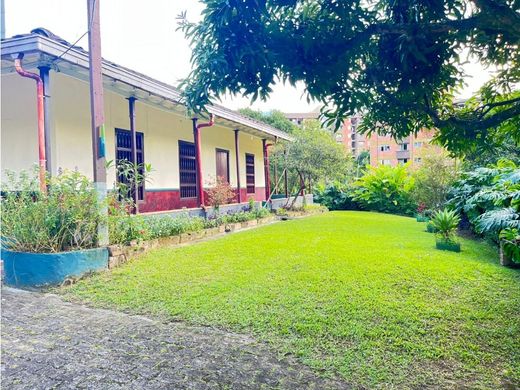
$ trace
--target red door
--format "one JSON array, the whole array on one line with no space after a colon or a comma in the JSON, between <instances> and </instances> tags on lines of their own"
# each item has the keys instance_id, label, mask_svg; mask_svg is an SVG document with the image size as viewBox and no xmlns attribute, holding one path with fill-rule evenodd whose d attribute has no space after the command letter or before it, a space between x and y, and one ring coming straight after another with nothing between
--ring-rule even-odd
<instances>
[{"instance_id":1,"label":"red door","mask_svg":"<svg viewBox=\"0 0 520 390\"><path fill-rule=\"evenodd\" d=\"M228 183L229 183L229 151L225 150L217 149L216 152L216 175L218 178L222 178L224 180Z\"/></svg>"}]
</instances>

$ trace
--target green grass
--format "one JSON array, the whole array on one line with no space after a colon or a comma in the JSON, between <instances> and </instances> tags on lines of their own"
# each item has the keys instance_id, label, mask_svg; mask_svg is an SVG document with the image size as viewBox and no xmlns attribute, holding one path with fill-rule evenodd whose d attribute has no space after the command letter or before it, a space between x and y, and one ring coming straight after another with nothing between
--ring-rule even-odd
<instances>
[{"instance_id":1,"label":"green grass","mask_svg":"<svg viewBox=\"0 0 520 390\"><path fill-rule=\"evenodd\" d=\"M292 354L324 375L338 375L354 385L372 388L513 388L520 383L520 272L498 266L496 249L483 243L462 239L462 253L435 250L434 235L424 232L425 225L410 218L363 212L332 212L326 214L272 225L185 247L156 250L110 273L96 275L62 291L67 297L95 305L146 314L150 314L254 334L257 338L268 342L281 354Z\"/></svg>"}]
</instances>

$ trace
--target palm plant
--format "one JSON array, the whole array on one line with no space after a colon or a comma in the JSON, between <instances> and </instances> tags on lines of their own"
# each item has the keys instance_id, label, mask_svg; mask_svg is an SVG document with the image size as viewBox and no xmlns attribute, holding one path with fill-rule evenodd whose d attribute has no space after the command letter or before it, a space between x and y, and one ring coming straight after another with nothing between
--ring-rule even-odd
<instances>
[{"instance_id":1,"label":"palm plant","mask_svg":"<svg viewBox=\"0 0 520 390\"><path fill-rule=\"evenodd\" d=\"M438 211L434 214L431 222L433 226L437 231L437 235L445 242L455 242L455 231L457 228L460 221L460 217L454 210L444 209L445 210Z\"/></svg>"}]
</instances>

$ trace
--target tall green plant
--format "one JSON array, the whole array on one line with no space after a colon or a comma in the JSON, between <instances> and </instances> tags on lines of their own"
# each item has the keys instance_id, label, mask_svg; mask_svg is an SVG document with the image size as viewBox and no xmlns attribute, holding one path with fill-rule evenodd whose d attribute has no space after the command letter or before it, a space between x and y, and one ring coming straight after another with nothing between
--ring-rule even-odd
<instances>
[{"instance_id":1,"label":"tall green plant","mask_svg":"<svg viewBox=\"0 0 520 390\"><path fill-rule=\"evenodd\" d=\"M446 242L455 242L455 232L457 228L460 221L459 215L453 210L443 209L445 210L438 211L434 213L431 221L433 226L436 231L436 235Z\"/></svg>"},{"instance_id":2,"label":"tall green plant","mask_svg":"<svg viewBox=\"0 0 520 390\"><path fill-rule=\"evenodd\" d=\"M28 252L39 252L43 253L90 248L97 246L97 225L102 222L103 217L96 190L90 180L78 172L74 171L63 171L56 176L47 178L48 193L43 193L38 190L37 172L29 173L23 170L21 173L5 172L6 180L2 183L1 218L2 225L1 234L2 245L10 250Z\"/></svg>"},{"instance_id":3,"label":"tall green plant","mask_svg":"<svg viewBox=\"0 0 520 390\"><path fill-rule=\"evenodd\" d=\"M418 169L413 172L415 183L412 193L414 200L418 205L422 205L427 210L438 210L444 207L444 205L448 198L448 194L451 187L458 177L455 161L443 153L431 154L423 157L422 163Z\"/></svg>"},{"instance_id":4,"label":"tall green plant","mask_svg":"<svg viewBox=\"0 0 520 390\"><path fill-rule=\"evenodd\" d=\"M413 215L416 209L416 205L412 197L412 191L414 187L414 178L409 174L407 165L401 165L394 167L383 165L376 167L372 167L355 183L354 200L367 209L382 212L409 215Z\"/></svg>"}]
</instances>

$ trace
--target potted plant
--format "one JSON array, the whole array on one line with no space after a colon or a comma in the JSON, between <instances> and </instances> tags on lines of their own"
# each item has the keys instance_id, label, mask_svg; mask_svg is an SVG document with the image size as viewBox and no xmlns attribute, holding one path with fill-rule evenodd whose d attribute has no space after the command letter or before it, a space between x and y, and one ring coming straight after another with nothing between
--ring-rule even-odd
<instances>
[{"instance_id":1,"label":"potted plant","mask_svg":"<svg viewBox=\"0 0 520 390\"><path fill-rule=\"evenodd\" d=\"M437 229L436 236L436 248L442 250L447 250L456 252L460 252L460 244L456 238L455 232L461 219L456 212L452 210L444 209L445 210L437 211L433 216L432 220L433 228Z\"/></svg>"},{"instance_id":2,"label":"potted plant","mask_svg":"<svg viewBox=\"0 0 520 390\"><path fill-rule=\"evenodd\" d=\"M502 230L499 235L500 241L500 264L504 266L509 266L513 265L513 262L520 262L520 233L518 229L514 228L508 228Z\"/></svg>"},{"instance_id":3,"label":"potted plant","mask_svg":"<svg viewBox=\"0 0 520 390\"><path fill-rule=\"evenodd\" d=\"M39 191L37 176L22 171L18 176L11 172L6 172L7 180L3 184L1 223L1 255L5 268L5 283L17 287L32 287L62 283L66 278L79 277L85 273L108 268L108 248L98 246L97 225L105 222L97 192L93 184L89 179L77 172L63 171L56 176L47 178L47 191Z\"/></svg>"}]
</instances>

